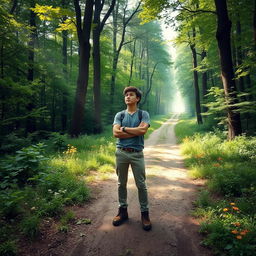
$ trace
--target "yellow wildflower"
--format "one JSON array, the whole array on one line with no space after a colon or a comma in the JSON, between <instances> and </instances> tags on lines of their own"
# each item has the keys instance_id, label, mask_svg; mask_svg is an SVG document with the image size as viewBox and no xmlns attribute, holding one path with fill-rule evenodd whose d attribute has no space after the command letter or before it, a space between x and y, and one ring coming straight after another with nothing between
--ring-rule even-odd
<instances>
[{"instance_id":1,"label":"yellow wildflower","mask_svg":"<svg viewBox=\"0 0 256 256\"><path fill-rule=\"evenodd\" d=\"M236 204L232 202L232 203L229 204L233 206Z\"/></svg>"},{"instance_id":2,"label":"yellow wildflower","mask_svg":"<svg viewBox=\"0 0 256 256\"><path fill-rule=\"evenodd\" d=\"M223 211L226 212L230 209L227 208L224 208Z\"/></svg>"}]
</instances>

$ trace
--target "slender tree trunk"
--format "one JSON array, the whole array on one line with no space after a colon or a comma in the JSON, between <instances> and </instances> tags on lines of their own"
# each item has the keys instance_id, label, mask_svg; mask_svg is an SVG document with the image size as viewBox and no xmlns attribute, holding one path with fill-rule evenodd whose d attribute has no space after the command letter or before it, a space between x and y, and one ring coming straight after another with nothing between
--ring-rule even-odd
<instances>
[{"instance_id":1,"label":"slender tree trunk","mask_svg":"<svg viewBox=\"0 0 256 256\"><path fill-rule=\"evenodd\" d=\"M94 65L93 74L93 81L94 87L93 85L94 99L94 134L101 133L102 129L101 122L101 75L100 51L100 12L97 11L97 8L95 8L94 17L94 22L93 20L94 25L93 32L93 67ZM96 0L96 2L101 2L98 0Z\"/></svg>"},{"instance_id":2,"label":"slender tree trunk","mask_svg":"<svg viewBox=\"0 0 256 256\"><path fill-rule=\"evenodd\" d=\"M130 67L130 73L128 85L130 86L132 78L133 72L133 67L135 55L136 45L136 40L135 38L133 46L132 55Z\"/></svg>"},{"instance_id":3,"label":"slender tree trunk","mask_svg":"<svg viewBox=\"0 0 256 256\"><path fill-rule=\"evenodd\" d=\"M33 82L34 78L34 62L35 52L36 32L36 15L31 9L30 11L30 17L29 24L31 28L30 36L28 44L28 68L27 79L29 82ZM35 118L29 116L26 120L26 136L28 132L29 133L34 132L36 129L36 122ZM36 107L34 97L33 99L31 98L29 103L26 105L26 109L27 113L31 113L35 108ZM34 9L35 5L34 1L31 1L31 7Z\"/></svg>"},{"instance_id":4,"label":"slender tree trunk","mask_svg":"<svg viewBox=\"0 0 256 256\"><path fill-rule=\"evenodd\" d=\"M68 95L67 88L63 88L62 95L62 109L61 118L62 130L64 133L67 129L68 110ZM63 65L63 75L65 79L65 83L69 84L68 83L68 79L67 62L67 43L68 33L65 29L65 31L62 31L62 38L63 42L62 47L62 55L63 61L62 59Z\"/></svg>"},{"instance_id":5,"label":"slender tree trunk","mask_svg":"<svg viewBox=\"0 0 256 256\"><path fill-rule=\"evenodd\" d=\"M51 107L52 108L51 115L51 131L55 131L56 127L55 125L56 121L56 90L54 85L53 90L52 100L51 104L52 102Z\"/></svg>"},{"instance_id":6,"label":"slender tree trunk","mask_svg":"<svg viewBox=\"0 0 256 256\"><path fill-rule=\"evenodd\" d=\"M129 23L135 14L137 13L141 3L140 1L138 5L131 15L127 18L126 17L126 12L127 4L124 10L122 20L122 30L121 39L119 44L117 48L117 31L118 31L117 27L118 17L118 13L119 5L120 1L118 0L116 6L115 10L113 12L113 56L112 71L110 88L110 106L111 104L110 111L111 116L113 113L113 107L115 92L115 85L117 69L117 66L120 52L122 48L125 43L125 39L126 29Z\"/></svg>"},{"instance_id":7,"label":"slender tree trunk","mask_svg":"<svg viewBox=\"0 0 256 256\"><path fill-rule=\"evenodd\" d=\"M145 48L141 43L141 51L139 65L139 78L142 79L142 67L143 59Z\"/></svg>"},{"instance_id":8,"label":"slender tree trunk","mask_svg":"<svg viewBox=\"0 0 256 256\"><path fill-rule=\"evenodd\" d=\"M152 84L153 78L156 68L159 63L158 61L154 66L151 75L150 73L150 77L148 73L149 79L147 90L144 97L143 98L143 102L140 103L141 108L147 101L148 103L147 98L152 88ZM149 71L148 72L149 74Z\"/></svg>"},{"instance_id":9,"label":"slender tree trunk","mask_svg":"<svg viewBox=\"0 0 256 256\"><path fill-rule=\"evenodd\" d=\"M201 114L200 98L199 85L198 77L198 73L195 69L197 68L197 55L195 47L195 45L192 41L190 44L191 52L192 50L193 64L194 71L193 72L194 80L194 84L195 100L195 106L197 121L198 124L202 124L203 122ZM193 28L193 42L196 35L195 28Z\"/></svg>"},{"instance_id":10,"label":"slender tree trunk","mask_svg":"<svg viewBox=\"0 0 256 256\"><path fill-rule=\"evenodd\" d=\"M91 46L89 41L92 21L93 7L93 1L89 0L86 0L86 3L84 13L83 25L82 26L81 13L81 9L79 4L79 0L74 0L76 15L77 27L77 31L79 42L79 67L77 83L76 93L74 106L72 120L71 130L70 132L71 136L76 137L81 133L82 126L84 115L84 110L85 102L87 91L89 76L89 63Z\"/></svg>"},{"instance_id":11,"label":"slender tree trunk","mask_svg":"<svg viewBox=\"0 0 256 256\"><path fill-rule=\"evenodd\" d=\"M120 0L117 0L116 8L114 8L113 13L113 38L112 36L113 42L113 52L112 71L111 75L110 92L110 105L111 103L110 111L112 114L114 100L115 88L115 83L117 64L118 60L117 51L117 34L118 30L117 25L118 14L119 4Z\"/></svg>"},{"instance_id":12,"label":"slender tree trunk","mask_svg":"<svg viewBox=\"0 0 256 256\"><path fill-rule=\"evenodd\" d=\"M254 0L254 5L253 20L253 32L254 44L256 48L256 0Z\"/></svg>"},{"instance_id":13,"label":"slender tree trunk","mask_svg":"<svg viewBox=\"0 0 256 256\"><path fill-rule=\"evenodd\" d=\"M205 72L202 72L202 93L203 103L205 103L207 91L207 71L203 71ZM206 52L207 51L203 50L201 56L202 62L206 56ZM207 111L207 107L205 106L202 107L203 112L206 112Z\"/></svg>"},{"instance_id":14,"label":"slender tree trunk","mask_svg":"<svg viewBox=\"0 0 256 256\"><path fill-rule=\"evenodd\" d=\"M240 66L242 63L243 56L242 51L241 40L242 42L241 28L240 17L239 12L237 15L238 19L236 24L237 40L237 66ZM240 77L238 81L239 86L239 90L242 92L246 91L245 90L244 81L244 77ZM243 96L242 100L246 101L246 97L244 96Z\"/></svg>"},{"instance_id":15,"label":"slender tree trunk","mask_svg":"<svg viewBox=\"0 0 256 256\"><path fill-rule=\"evenodd\" d=\"M101 115L101 68L100 47L100 35L102 31L106 21L109 17L114 8L116 0L112 0L111 4L106 14L101 22L100 18L102 9L104 4L104 1L99 0L95 0L95 8L93 20L94 27L93 30L93 67L94 65L93 74L93 78L94 106L94 132L95 134L100 133L102 132Z\"/></svg>"},{"instance_id":16,"label":"slender tree trunk","mask_svg":"<svg viewBox=\"0 0 256 256\"><path fill-rule=\"evenodd\" d=\"M4 53L4 47L2 39L1 42L1 48L0 52L1 64L1 78L4 78L4 59L3 61L4 55L3 57Z\"/></svg>"},{"instance_id":17,"label":"slender tree trunk","mask_svg":"<svg viewBox=\"0 0 256 256\"><path fill-rule=\"evenodd\" d=\"M63 75L65 79L65 83L68 84L68 57L67 52L68 36L68 32L69 31L65 30L63 31L62 32L62 55L63 71ZM67 131L67 127L68 111L68 95L67 88L64 88L62 92L62 105L61 120L61 124L62 130L63 132ZM66 0L62 0L62 7L64 8L68 7L67 6ZM64 17L64 20L66 20L66 17Z\"/></svg>"},{"instance_id":18,"label":"slender tree trunk","mask_svg":"<svg viewBox=\"0 0 256 256\"><path fill-rule=\"evenodd\" d=\"M217 15L218 24L217 28L216 37L217 38L220 57L221 67L221 74L225 95L227 99L228 103L232 104L237 103L236 87L234 79L234 75L232 59L231 50L230 34L231 30L231 21L229 20L226 0L215 0ZM227 107L228 117L228 138L232 139L236 136L241 134L242 132L241 126L240 115L236 110L238 108L229 106Z\"/></svg>"}]
</instances>

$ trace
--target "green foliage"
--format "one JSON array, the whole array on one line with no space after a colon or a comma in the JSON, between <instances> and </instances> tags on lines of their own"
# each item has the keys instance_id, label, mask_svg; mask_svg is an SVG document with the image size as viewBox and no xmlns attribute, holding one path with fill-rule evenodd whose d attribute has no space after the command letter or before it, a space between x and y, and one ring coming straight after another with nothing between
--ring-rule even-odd
<instances>
[{"instance_id":1,"label":"green foliage","mask_svg":"<svg viewBox=\"0 0 256 256\"><path fill-rule=\"evenodd\" d=\"M59 133L55 132L51 134L51 137L49 141L49 144L52 145L54 151L62 151L66 149L67 147L67 135L65 134L66 135L62 135Z\"/></svg>"},{"instance_id":2,"label":"green foliage","mask_svg":"<svg viewBox=\"0 0 256 256\"><path fill-rule=\"evenodd\" d=\"M0 244L0 255L3 256L16 256L17 254L17 250L18 252L17 247L15 241L12 241L9 240L5 241L6 242Z\"/></svg>"},{"instance_id":3,"label":"green foliage","mask_svg":"<svg viewBox=\"0 0 256 256\"><path fill-rule=\"evenodd\" d=\"M66 232L64 233L68 232L68 224L75 219L75 215L74 212L70 211L68 211L61 217L60 222L60 224L58 228L61 232Z\"/></svg>"},{"instance_id":4,"label":"green foliage","mask_svg":"<svg viewBox=\"0 0 256 256\"><path fill-rule=\"evenodd\" d=\"M195 178L207 178L207 188L201 191L195 203L197 207L193 215L201 218L204 220L201 224L201 231L204 235L203 244L211 248L216 255L226 255L228 256L247 255L251 256L255 254L255 243L256 227L255 223L256 205L256 172L255 170L256 138L252 137L240 136L231 141L225 140L223 134L219 132L215 133L214 132L191 135L183 139L182 148L183 153L186 157L186 163L192 171L191 172ZM176 127L177 135L181 134L183 138L185 132L179 132L190 120L184 120L182 125Z\"/></svg>"},{"instance_id":5,"label":"green foliage","mask_svg":"<svg viewBox=\"0 0 256 256\"><path fill-rule=\"evenodd\" d=\"M22 203L24 199L24 193L21 191L14 189L4 189L6 190L1 190L0 199L0 216L10 219L14 218L23 212L22 207Z\"/></svg>"},{"instance_id":6,"label":"green foliage","mask_svg":"<svg viewBox=\"0 0 256 256\"><path fill-rule=\"evenodd\" d=\"M13 133L9 133L9 134L5 136L1 139L1 143L0 152L3 154L12 154L16 151L24 147L28 147L31 143L31 139L29 138L25 138L18 135L20 134Z\"/></svg>"},{"instance_id":7,"label":"green foliage","mask_svg":"<svg viewBox=\"0 0 256 256\"><path fill-rule=\"evenodd\" d=\"M235 112L238 112L242 114L247 113L255 113L255 101L248 101L242 100L242 98L249 95L250 94L244 93L237 94L239 101L238 103L234 103L230 101L231 99L224 93L224 89L221 89L217 87L211 87L208 94L207 94L209 102L204 105L207 106L208 110L204 115L214 115L216 120L219 120L219 124L227 126L228 119L227 118L227 113L228 109L232 108L236 108Z\"/></svg>"},{"instance_id":8,"label":"green foliage","mask_svg":"<svg viewBox=\"0 0 256 256\"><path fill-rule=\"evenodd\" d=\"M37 216L35 215L31 215L33 216L26 216L22 221L20 227L21 225L21 230L24 235L32 239L36 238L38 236L39 232L41 219Z\"/></svg>"},{"instance_id":9,"label":"green foliage","mask_svg":"<svg viewBox=\"0 0 256 256\"><path fill-rule=\"evenodd\" d=\"M16 184L20 185L24 185L24 184L29 182L33 176L37 174L41 170L41 166L47 159L42 153L45 146L43 143L38 143L37 145L33 145L23 149L16 151L16 155L3 160L0 163L0 167L2 171L0 175L1 187L3 189L11 186Z\"/></svg>"}]
</instances>

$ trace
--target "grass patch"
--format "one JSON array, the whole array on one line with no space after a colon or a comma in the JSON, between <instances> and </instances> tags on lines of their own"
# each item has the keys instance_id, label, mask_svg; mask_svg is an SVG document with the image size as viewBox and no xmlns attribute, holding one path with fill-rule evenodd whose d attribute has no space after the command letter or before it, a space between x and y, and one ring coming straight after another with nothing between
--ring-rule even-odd
<instances>
[{"instance_id":1,"label":"grass patch","mask_svg":"<svg viewBox=\"0 0 256 256\"><path fill-rule=\"evenodd\" d=\"M182 120L176 127L176 134L179 138L186 165L189 169L190 175L194 178L202 178L207 179L207 188L200 192L197 201L195 202L196 208L193 215L199 217L204 220L201 224L201 231L205 236L203 244L210 247L216 255L224 255L233 256L242 255L251 256L255 254L256 246L256 224L255 220L256 212L256 156L256 138L252 137L240 136L231 141L225 140L225 134L220 131L210 132L206 132L202 126L198 127L194 120Z\"/></svg>"}]
</instances>

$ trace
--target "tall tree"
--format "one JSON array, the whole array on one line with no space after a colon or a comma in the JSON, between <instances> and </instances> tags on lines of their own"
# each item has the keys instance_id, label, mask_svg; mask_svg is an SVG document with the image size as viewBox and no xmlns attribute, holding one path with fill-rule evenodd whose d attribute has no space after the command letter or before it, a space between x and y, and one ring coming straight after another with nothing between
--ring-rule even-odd
<instances>
[{"instance_id":1,"label":"tall tree","mask_svg":"<svg viewBox=\"0 0 256 256\"><path fill-rule=\"evenodd\" d=\"M102 22L100 18L102 10L104 6L105 0L95 0L95 7L93 19L93 26L94 24L93 31L93 68L94 66L93 73L93 81L94 103L94 133L99 133L102 131L101 116L101 70L100 47L100 35L106 22L114 8L116 1L117 0L112 0L108 10L102 20Z\"/></svg>"},{"instance_id":2,"label":"tall tree","mask_svg":"<svg viewBox=\"0 0 256 256\"><path fill-rule=\"evenodd\" d=\"M190 37L190 48L192 53L193 63L193 72L194 80L195 98L195 105L197 121L198 124L202 124L203 122L201 112L200 96L199 87L198 73L196 69L197 67L197 54L195 46L195 43L196 31L194 27L192 29L192 40Z\"/></svg>"},{"instance_id":3,"label":"tall tree","mask_svg":"<svg viewBox=\"0 0 256 256\"><path fill-rule=\"evenodd\" d=\"M125 42L125 36L127 27L129 23L134 16L138 11L141 4L141 2L140 2L132 13L127 17L128 12L127 7L128 9L128 4L126 0L126 2L123 9L122 20L121 19L122 24L121 39L117 47L118 20L119 12L120 0L117 0L116 8L114 9L113 14L113 53L112 70L110 88L110 104L112 107L114 102L115 88L116 76L118 60L122 47L128 42ZM111 115L113 113L113 109L111 109L110 111Z\"/></svg>"},{"instance_id":4,"label":"tall tree","mask_svg":"<svg viewBox=\"0 0 256 256\"><path fill-rule=\"evenodd\" d=\"M36 33L36 13L32 10L30 10L30 15L29 24L31 32L30 33L28 45L28 65L27 78L30 83L32 83L34 79L34 63L35 53ZM36 130L36 121L34 117L28 117L26 121L26 133L33 132ZM26 107L28 113L32 112L35 108L36 107L34 99L30 99ZM30 0L30 7L33 8L35 7L35 2L34 0Z\"/></svg>"},{"instance_id":5,"label":"tall tree","mask_svg":"<svg viewBox=\"0 0 256 256\"><path fill-rule=\"evenodd\" d=\"M236 87L234 77L233 65L232 60L230 35L231 31L231 21L229 20L226 0L215 0L215 4L217 13L217 29L216 36L218 43L219 52L221 64L221 75L224 89L226 98L228 102L227 112L228 118L228 138L232 139L236 136L241 134L242 132L241 126L240 115L237 111L237 108L233 105L238 102L237 97Z\"/></svg>"},{"instance_id":6,"label":"tall tree","mask_svg":"<svg viewBox=\"0 0 256 256\"><path fill-rule=\"evenodd\" d=\"M79 136L82 128L82 124L84 116L84 109L89 77L89 63L91 46L89 41L90 37L91 27L92 23L93 7L93 1L89 0L86 0L84 9L84 13L83 22L82 19L81 8L78 0L74 0L75 11L76 15L76 24L79 46L79 67L77 83L76 93L74 106L72 120L71 128L70 132L71 136Z\"/></svg>"}]
</instances>

